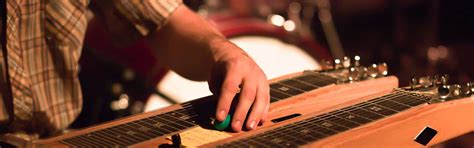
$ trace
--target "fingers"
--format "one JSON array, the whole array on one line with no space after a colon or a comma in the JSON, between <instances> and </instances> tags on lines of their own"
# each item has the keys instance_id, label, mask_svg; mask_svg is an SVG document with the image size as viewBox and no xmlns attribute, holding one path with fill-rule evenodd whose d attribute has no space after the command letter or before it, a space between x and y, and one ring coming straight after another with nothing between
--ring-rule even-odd
<instances>
[{"instance_id":1,"label":"fingers","mask_svg":"<svg viewBox=\"0 0 474 148\"><path fill-rule=\"evenodd\" d=\"M224 121L228 115L231 109L230 108L233 102L238 102L233 111L231 126L233 130L237 132L241 131L243 126L251 130L256 128L261 121L266 119L267 117L269 105L269 86L265 75L261 69L247 56L239 56L223 60L224 64L217 66L223 66L224 72L224 79L220 88L218 101L216 111L216 121ZM240 91L240 95L238 100L233 100L236 94ZM211 81L213 85L217 81Z\"/></svg>"},{"instance_id":2,"label":"fingers","mask_svg":"<svg viewBox=\"0 0 474 148\"><path fill-rule=\"evenodd\" d=\"M251 130L255 129L259 122L263 120L268 112L269 102L269 89L268 87L266 82L263 82L258 84L256 99L253 104L251 112L247 119L246 127Z\"/></svg>"},{"instance_id":3,"label":"fingers","mask_svg":"<svg viewBox=\"0 0 474 148\"><path fill-rule=\"evenodd\" d=\"M264 123L267 122L268 118L268 113L270 109L270 103L268 103L266 107L265 105L265 109L262 116L262 121L260 122Z\"/></svg>"},{"instance_id":4,"label":"fingers","mask_svg":"<svg viewBox=\"0 0 474 148\"><path fill-rule=\"evenodd\" d=\"M242 90L240 94L239 100L232 120L232 129L235 131L241 131L243 125L246 118L247 114L255 99L257 88L257 81L254 80L250 78L244 79L244 80L242 84Z\"/></svg>"},{"instance_id":5,"label":"fingers","mask_svg":"<svg viewBox=\"0 0 474 148\"><path fill-rule=\"evenodd\" d=\"M233 75L226 75L221 88L220 94L217 105L216 112L216 119L220 121L222 121L226 118L230 108L233 99L236 94L240 90L239 86L242 81L242 79L241 75L235 74L231 74Z\"/></svg>"}]
</instances>

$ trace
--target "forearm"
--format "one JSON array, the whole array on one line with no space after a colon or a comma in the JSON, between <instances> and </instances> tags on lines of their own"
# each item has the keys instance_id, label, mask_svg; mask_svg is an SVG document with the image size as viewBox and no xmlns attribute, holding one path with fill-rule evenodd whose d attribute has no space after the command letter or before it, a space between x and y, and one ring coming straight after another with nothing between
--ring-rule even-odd
<instances>
[{"instance_id":1,"label":"forearm","mask_svg":"<svg viewBox=\"0 0 474 148\"><path fill-rule=\"evenodd\" d=\"M183 5L178 8L175 11L169 18L168 22L164 27L147 38L147 43L155 52L160 62L164 64L184 77L194 80L207 80L213 64L218 60L218 51L224 49L225 46L233 46L232 44L228 43L226 39L204 19L193 12Z\"/></svg>"},{"instance_id":2,"label":"forearm","mask_svg":"<svg viewBox=\"0 0 474 148\"><path fill-rule=\"evenodd\" d=\"M208 80L211 91L218 96L218 100L216 110L216 119L221 122L227 117L232 103L236 94L240 92L238 104L232 117L232 129L235 131L240 131L244 125L247 129L254 129L259 123L264 121L268 113L269 101L269 86L265 75L255 62L241 49L229 42L215 29L203 19L188 9L184 6L180 6L169 18L167 25L159 31L150 36L147 40L148 44L155 50L159 59L173 70L187 78L195 80Z\"/></svg>"}]
</instances>

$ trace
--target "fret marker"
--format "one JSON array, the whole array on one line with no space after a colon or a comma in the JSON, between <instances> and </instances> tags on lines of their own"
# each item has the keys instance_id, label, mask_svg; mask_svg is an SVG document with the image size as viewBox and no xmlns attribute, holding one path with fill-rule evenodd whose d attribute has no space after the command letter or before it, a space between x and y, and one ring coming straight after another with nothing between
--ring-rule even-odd
<instances>
[{"instance_id":1,"label":"fret marker","mask_svg":"<svg viewBox=\"0 0 474 148\"><path fill-rule=\"evenodd\" d=\"M423 128L420 132L415 138L414 141L422 145L426 146L434 137L437 133L438 132L434 129L427 126Z\"/></svg>"},{"instance_id":2,"label":"fret marker","mask_svg":"<svg viewBox=\"0 0 474 148\"><path fill-rule=\"evenodd\" d=\"M284 141L278 138L275 138L270 141L277 144L282 142Z\"/></svg>"},{"instance_id":3,"label":"fret marker","mask_svg":"<svg viewBox=\"0 0 474 148\"><path fill-rule=\"evenodd\" d=\"M160 127L163 125L162 123L158 122L157 121L154 125L154 126L159 128Z\"/></svg>"},{"instance_id":4,"label":"fret marker","mask_svg":"<svg viewBox=\"0 0 474 148\"><path fill-rule=\"evenodd\" d=\"M333 125L333 124L326 122L322 122L324 123L320 124L326 127L332 127Z\"/></svg>"},{"instance_id":5,"label":"fret marker","mask_svg":"<svg viewBox=\"0 0 474 148\"><path fill-rule=\"evenodd\" d=\"M301 133L306 134L310 133L311 131L307 129L304 129L300 131Z\"/></svg>"},{"instance_id":6,"label":"fret marker","mask_svg":"<svg viewBox=\"0 0 474 148\"><path fill-rule=\"evenodd\" d=\"M278 89L285 92L289 90L289 88L283 86L279 88Z\"/></svg>"},{"instance_id":7,"label":"fret marker","mask_svg":"<svg viewBox=\"0 0 474 148\"><path fill-rule=\"evenodd\" d=\"M186 120L190 118L190 117L185 115L178 118L181 118L179 119Z\"/></svg>"},{"instance_id":8,"label":"fret marker","mask_svg":"<svg viewBox=\"0 0 474 148\"><path fill-rule=\"evenodd\" d=\"M356 117L353 115L349 115L345 117L348 119L352 119Z\"/></svg>"},{"instance_id":9,"label":"fret marker","mask_svg":"<svg viewBox=\"0 0 474 148\"><path fill-rule=\"evenodd\" d=\"M377 112L381 110L382 110L382 109L376 106L373 106L369 108L372 109L370 110L377 111Z\"/></svg>"}]
</instances>

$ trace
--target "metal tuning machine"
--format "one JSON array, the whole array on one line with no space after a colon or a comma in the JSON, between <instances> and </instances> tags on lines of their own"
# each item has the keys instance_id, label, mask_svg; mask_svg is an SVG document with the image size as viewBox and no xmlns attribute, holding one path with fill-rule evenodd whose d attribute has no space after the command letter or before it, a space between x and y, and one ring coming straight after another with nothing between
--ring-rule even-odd
<instances>
[{"instance_id":1,"label":"metal tuning machine","mask_svg":"<svg viewBox=\"0 0 474 148\"><path fill-rule=\"evenodd\" d=\"M322 69L325 70L332 70L334 67L333 62L331 60L327 60L323 59L324 60L320 60L320 64Z\"/></svg>"},{"instance_id":2,"label":"metal tuning machine","mask_svg":"<svg viewBox=\"0 0 474 148\"><path fill-rule=\"evenodd\" d=\"M305 71L308 72L314 72L327 75L337 79L337 84L344 83L349 83L362 80L368 79L372 79L386 76L388 73L388 67L386 63L373 64L368 67L363 66L360 64L361 56L354 56L352 59L346 56L342 59L326 60L320 60L320 64L323 70L319 71Z\"/></svg>"},{"instance_id":3,"label":"metal tuning machine","mask_svg":"<svg viewBox=\"0 0 474 148\"><path fill-rule=\"evenodd\" d=\"M347 76L349 81L351 82L366 79L369 71L367 70L371 67L368 68L363 66L361 66L360 61L360 56L354 56L354 61L353 65L349 68L349 72Z\"/></svg>"},{"instance_id":4,"label":"metal tuning machine","mask_svg":"<svg viewBox=\"0 0 474 148\"><path fill-rule=\"evenodd\" d=\"M431 103L436 103L448 101L466 97L469 97L474 94L472 87L472 82L463 85L455 84L448 84L449 77L448 75L444 75L440 77L436 75L432 77L428 76L417 78L412 78L410 81L410 85L408 90L416 92L420 94L425 94L431 96L431 100L427 103L433 104Z\"/></svg>"},{"instance_id":5,"label":"metal tuning machine","mask_svg":"<svg viewBox=\"0 0 474 148\"><path fill-rule=\"evenodd\" d=\"M474 94L474 89L473 84L474 84L473 82L470 82L466 83L466 84L462 86L461 91L462 94L467 96L470 95Z\"/></svg>"},{"instance_id":6,"label":"metal tuning machine","mask_svg":"<svg viewBox=\"0 0 474 148\"><path fill-rule=\"evenodd\" d=\"M345 68L349 68L351 65L351 61L349 57L345 56L344 57L342 63L343 67Z\"/></svg>"},{"instance_id":7,"label":"metal tuning machine","mask_svg":"<svg viewBox=\"0 0 474 148\"><path fill-rule=\"evenodd\" d=\"M418 81L419 81L419 83L422 87L427 88L431 86L432 86L432 78L431 80L430 76L426 76L424 77L420 77Z\"/></svg>"},{"instance_id":8,"label":"metal tuning machine","mask_svg":"<svg viewBox=\"0 0 474 148\"><path fill-rule=\"evenodd\" d=\"M369 77L376 78L379 74L379 72L376 64L373 64L368 67L367 68L367 74Z\"/></svg>"},{"instance_id":9,"label":"metal tuning machine","mask_svg":"<svg viewBox=\"0 0 474 148\"><path fill-rule=\"evenodd\" d=\"M343 68L343 64L341 60L339 59L335 59L334 62L334 68L335 70Z\"/></svg>"},{"instance_id":10,"label":"metal tuning machine","mask_svg":"<svg viewBox=\"0 0 474 148\"><path fill-rule=\"evenodd\" d=\"M412 77L410 81L409 85L410 83L410 88L411 90L415 90L418 84L418 79L414 77L413 78Z\"/></svg>"},{"instance_id":11,"label":"metal tuning machine","mask_svg":"<svg viewBox=\"0 0 474 148\"><path fill-rule=\"evenodd\" d=\"M377 65L377 69L379 73L379 76L387 76L388 74L388 65L385 63L380 63Z\"/></svg>"},{"instance_id":12,"label":"metal tuning machine","mask_svg":"<svg viewBox=\"0 0 474 148\"><path fill-rule=\"evenodd\" d=\"M355 57L354 55L354 62L353 66L355 67L360 66L360 58L361 60L360 56L356 55Z\"/></svg>"}]
</instances>

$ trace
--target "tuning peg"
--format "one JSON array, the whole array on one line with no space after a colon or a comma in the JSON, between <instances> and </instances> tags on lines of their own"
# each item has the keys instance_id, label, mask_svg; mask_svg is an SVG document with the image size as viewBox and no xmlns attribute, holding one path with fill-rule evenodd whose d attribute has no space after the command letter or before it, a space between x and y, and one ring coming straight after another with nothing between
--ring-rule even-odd
<instances>
[{"instance_id":1,"label":"tuning peg","mask_svg":"<svg viewBox=\"0 0 474 148\"><path fill-rule=\"evenodd\" d=\"M351 81L355 81L359 80L360 76L361 77L359 72L357 68L353 67L351 67L350 69L349 67L348 79Z\"/></svg>"},{"instance_id":2,"label":"tuning peg","mask_svg":"<svg viewBox=\"0 0 474 148\"><path fill-rule=\"evenodd\" d=\"M360 75L361 79L365 79L367 76L367 68L362 66L359 66L355 68L359 70L358 71Z\"/></svg>"},{"instance_id":3,"label":"tuning peg","mask_svg":"<svg viewBox=\"0 0 474 148\"><path fill-rule=\"evenodd\" d=\"M367 74L369 77L376 78L378 76L379 72L376 64L372 64L371 66L367 67Z\"/></svg>"},{"instance_id":4,"label":"tuning peg","mask_svg":"<svg viewBox=\"0 0 474 148\"><path fill-rule=\"evenodd\" d=\"M349 57L345 56L343 58L342 64L344 68L349 68L351 65L351 61Z\"/></svg>"},{"instance_id":5,"label":"tuning peg","mask_svg":"<svg viewBox=\"0 0 474 148\"><path fill-rule=\"evenodd\" d=\"M417 84L418 84L418 80L414 77L412 79L411 77L410 84L411 89L415 89Z\"/></svg>"},{"instance_id":6,"label":"tuning peg","mask_svg":"<svg viewBox=\"0 0 474 148\"><path fill-rule=\"evenodd\" d=\"M474 93L472 89L473 89L472 83L467 83L461 87L461 93L465 96L469 96Z\"/></svg>"},{"instance_id":7,"label":"tuning peg","mask_svg":"<svg viewBox=\"0 0 474 148\"><path fill-rule=\"evenodd\" d=\"M471 82L467 84L469 85L471 94L474 94L474 82Z\"/></svg>"},{"instance_id":8,"label":"tuning peg","mask_svg":"<svg viewBox=\"0 0 474 148\"><path fill-rule=\"evenodd\" d=\"M449 77L446 73L446 75L441 76L441 86L437 88L439 89L437 90L439 95L441 99L446 99L449 95L451 93L450 86L448 84Z\"/></svg>"},{"instance_id":9,"label":"tuning peg","mask_svg":"<svg viewBox=\"0 0 474 148\"><path fill-rule=\"evenodd\" d=\"M380 63L377 65L377 69L380 75L385 76L388 74L388 67L386 63Z\"/></svg>"},{"instance_id":10,"label":"tuning peg","mask_svg":"<svg viewBox=\"0 0 474 148\"><path fill-rule=\"evenodd\" d=\"M343 67L343 66L340 59L335 59L334 62L334 69L339 69Z\"/></svg>"},{"instance_id":11,"label":"tuning peg","mask_svg":"<svg viewBox=\"0 0 474 148\"><path fill-rule=\"evenodd\" d=\"M451 91L453 96L460 96L462 94L461 89L461 85L455 84L456 85L452 85L452 91Z\"/></svg>"},{"instance_id":12,"label":"tuning peg","mask_svg":"<svg viewBox=\"0 0 474 148\"><path fill-rule=\"evenodd\" d=\"M447 85L449 80L449 75L445 74L447 75L443 75L441 78L441 84L443 85Z\"/></svg>"},{"instance_id":13,"label":"tuning peg","mask_svg":"<svg viewBox=\"0 0 474 148\"><path fill-rule=\"evenodd\" d=\"M426 77L420 77L418 83L419 81L419 84L423 87L427 88L427 87L431 86L432 82L429 76L424 76Z\"/></svg>"},{"instance_id":14,"label":"tuning peg","mask_svg":"<svg viewBox=\"0 0 474 148\"><path fill-rule=\"evenodd\" d=\"M354 65L355 67L360 66L360 56L356 55L355 57L354 55Z\"/></svg>"},{"instance_id":15,"label":"tuning peg","mask_svg":"<svg viewBox=\"0 0 474 148\"><path fill-rule=\"evenodd\" d=\"M449 96L450 92L450 88L449 85L443 85L437 89L437 92L441 99L445 99Z\"/></svg>"},{"instance_id":16,"label":"tuning peg","mask_svg":"<svg viewBox=\"0 0 474 148\"><path fill-rule=\"evenodd\" d=\"M323 70L333 69L333 64L331 60L322 59L320 62L320 64Z\"/></svg>"}]
</instances>

